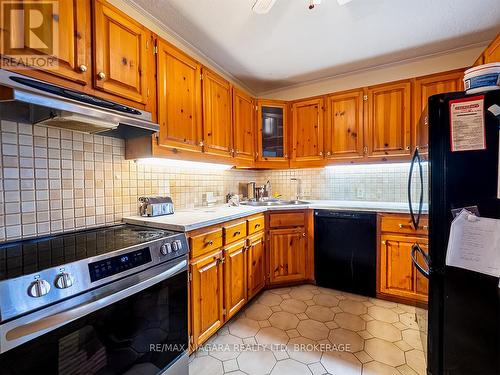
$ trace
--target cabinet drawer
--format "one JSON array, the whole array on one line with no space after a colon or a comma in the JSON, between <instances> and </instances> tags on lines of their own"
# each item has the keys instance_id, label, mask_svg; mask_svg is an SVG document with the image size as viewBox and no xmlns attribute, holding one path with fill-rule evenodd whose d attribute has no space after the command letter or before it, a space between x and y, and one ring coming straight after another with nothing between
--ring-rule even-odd
<instances>
[{"instance_id":1,"label":"cabinet drawer","mask_svg":"<svg viewBox=\"0 0 500 375\"><path fill-rule=\"evenodd\" d=\"M406 234L419 235L428 235L428 217L422 217L420 220L419 227L416 231L412 226L410 215L383 215L381 218L381 226L380 228L381 232L402 233Z\"/></svg>"},{"instance_id":2,"label":"cabinet drawer","mask_svg":"<svg viewBox=\"0 0 500 375\"><path fill-rule=\"evenodd\" d=\"M265 224L265 219L264 215L248 219L248 235L251 235L260 231L264 230Z\"/></svg>"},{"instance_id":3,"label":"cabinet drawer","mask_svg":"<svg viewBox=\"0 0 500 375\"><path fill-rule=\"evenodd\" d=\"M290 213L270 213L270 228L288 227L301 226L305 226L305 212L294 212Z\"/></svg>"},{"instance_id":4,"label":"cabinet drawer","mask_svg":"<svg viewBox=\"0 0 500 375\"><path fill-rule=\"evenodd\" d=\"M229 244L239 240L245 238L247 234L246 225L246 221L244 221L232 225L226 226L223 227L224 236L225 242L225 244Z\"/></svg>"},{"instance_id":5,"label":"cabinet drawer","mask_svg":"<svg viewBox=\"0 0 500 375\"><path fill-rule=\"evenodd\" d=\"M191 258L195 258L201 255L203 255L215 249L222 247L222 229L216 229L216 230L191 237L190 238Z\"/></svg>"}]
</instances>

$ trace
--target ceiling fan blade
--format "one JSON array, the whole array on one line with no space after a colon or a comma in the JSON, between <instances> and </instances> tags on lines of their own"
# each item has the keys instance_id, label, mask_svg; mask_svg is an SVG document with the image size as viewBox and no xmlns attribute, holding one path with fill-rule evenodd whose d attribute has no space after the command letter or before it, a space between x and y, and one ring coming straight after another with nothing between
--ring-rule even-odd
<instances>
[{"instance_id":1,"label":"ceiling fan blade","mask_svg":"<svg viewBox=\"0 0 500 375\"><path fill-rule=\"evenodd\" d=\"M346 4L352 1L353 0L337 0L338 4L341 5L341 6Z\"/></svg>"},{"instance_id":2,"label":"ceiling fan blade","mask_svg":"<svg viewBox=\"0 0 500 375\"><path fill-rule=\"evenodd\" d=\"M263 14L268 13L273 6L276 1L277 0L256 0L255 3L252 8L253 11L258 14Z\"/></svg>"}]
</instances>

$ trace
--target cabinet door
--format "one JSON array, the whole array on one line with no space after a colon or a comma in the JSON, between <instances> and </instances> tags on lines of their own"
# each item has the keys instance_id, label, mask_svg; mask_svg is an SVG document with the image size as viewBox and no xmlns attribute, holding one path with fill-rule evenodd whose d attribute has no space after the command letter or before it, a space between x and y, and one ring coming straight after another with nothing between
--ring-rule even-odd
<instances>
[{"instance_id":1,"label":"cabinet door","mask_svg":"<svg viewBox=\"0 0 500 375\"><path fill-rule=\"evenodd\" d=\"M380 292L382 293L415 300L427 301L427 282L417 275L418 272L414 266L411 257L411 248L415 242L421 243L422 238L402 236L384 235L381 238L380 265Z\"/></svg>"},{"instance_id":2,"label":"cabinet door","mask_svg":"<svg viewBox=\"0 0 500 375\"><path fill-rule=\"evenodd\" d=\"M418 78L415 81L414 112L414 135L413 135L415 143L423 153L427 152L428 146L428 98L433 95L450 92L463 90L463 71L458 71L445 74L435 75Z\"/></svg>"},{"instance_id":3,"label":"cabinet door","mask_svg":"<svg viewBox=\"0 0 500 375\"><path fill-rule=\"evenodd\" d=\"M248 299L250 299L258 293L265 285L265 253L264 234L262 233L248 239L247 259L248 275Z\"/></svg>"},{"instance_id":4,"label":"cabinet door","mask_svg":"<svg viewBox=\"0 0 500 375\"><path fill-rule=\"evenodd\" d=\"M199 63L166 42L159 39L158 44L157 66L158 72L158 119L160 127L159 138L160 145L181 149L201 152L202 129L201 82L201 68Z\"/></svg>"},{"instance_id":5,"label":"cabinet door","mask_svg":"<svg viewBox=\"0 0 500 375\"><path fill-rule=\"evenodd\" d=\"M325 135L325 147L326 157L330 159L358 159L363 157L363 91L360 89L355 91L331 95L327 97L327 113Z\"/></svg>"},{"instance_id":6,"label":"cabinet door","mask_svg":"<svg viewBox=\"0 0 500 375\"><path fill-rule=\"evenodd\" d=\"M314 99L294 103L292 106L293 119L292 132L292 142L293 146L292 153L292 159L296 162L305 162L323 159L324 103L324 99Z\"/></svg>"},{"instance_id":7,"label":"cabinet door","mask_svg":"<svg viewBox=\"0 0 500 375\"><path fill-rule=\"evenodd\" d=\"M224 282L225 288L224 290L225 300L226 320L235 315L247 301L247 266L245 250L246 250L246 240L245 240L229 247L224 250L224 272L225 278Z\"/></svg>"},{"instance_id":8,"label":"cabinet door","mask_svg":"<svg viewBox=\"0 0 500 375\"><path fill-rule=\"evenodd\" d=\"M236 160L248 164L252 167L255 157L255 144L254 140L255 132L255 104L253 98L247 95L240 90L233 88L233 140L234 156Z\"/></svg>"},{"instance_id":9,"label":"cabinet door","mask_svg":"<svg viewBox=\"0 0 500 375\"><path fill-rule=\"evenodd\" d=\"M385 159L392 157L410 156L411 134L411 84L408 80L404 82L384 85L368 88L367 92L368 108L367 118L365 116L365 131L368 156Z\"/></svg>"},{"instance_id":10,"label":"cabinet door","mask_svg":"<svg viewBox=\"0 0 500 375\"><path fill-rule=\"evenodd\" d=\"M90 83L91 65L91 41L90 37L91 33L90 24L90 0L66 0L58 2L57 7L52 7L53 13L51 17L56 24L58 40L52 56L56 61L55 66L46 69L40 68L40 70L24 69L21 70L11 69L22 74L30 76L59 85L68 86L78 85L81 90ZM26 54L34 55L41 54L46 54L46 51L31 47L28 45L25 50ZM38 30L38 35L44 35L51 30ZM41 25L42 29L52 24L46 22Z\"/></svg>"},{"instance_id":11,"label":"cabinet door","mask_svg":"<svg viewBox=\"0 0 500 375\"><path fill-rule=\"evenodd\" d=\"M306 276L306 269L305 265L306 257L306 239L304 226L298 228L276 229L270 230L269 235L269 248L270 284L305 280Z\"/></svg>"},{"instance_id":12,"label":"cabinet door","mask_svg":"<svg viewBox=\"0 0 500 375\"><path fill-rule=\"evenodd\" d=\"M488 47L485 51L484 54L484 63L487 64L487 63L500 62L500 33L496 38Z\"/></svg>"},{"instance_id":13,"label":"cabinet door","mask_svg":"<svg viewBox=\"0 0 500 375\"><path fill-rule=\"evenodd\" d=\"M273 162L281 164L288 163L288 151L287 118L287 106L285 102L263 100L259 100L258 105L258 142L257 161Z\"/></svg>"},{"instance_id":14,"label":"cabinet door","mask_svg":"<svg viewBox=\"0 0 500 375\"><path fill-rule=\"evenodd\" d=\"M203 135L204 151L207 153L225 156L232 157L232 137L231 130L232 126L231 109L231 85L226 80L207 69L203 67L203 80L202 84L203 90Z\"/></svg>"},{"instance_id":15,"label":"cabinet door","mask_svg":"<svg viewBox=\"0 0 500 375\"><path fill-rule=\"evenodd\" d=\"M98 89L110 94L118 96L142 104L146 104L148 99L147 91L149 75L154 73L149 71L147 59L151 59L153 55L153 49L150 42L151 33L141 25L101 0L96 0L94 8L94 56L95 60L94 73L94 86Z\"/></svg>"},{"instance_id":16,"label":"cabinet door","mask_svg":"<svg viewBox=\"0 0 500 375\"><path fill-rule=\"evenodd\" d=\"M199 260L192 262L191 266L191 281L190 285L191 305L191 323L194 348L200 345L206 340L222 326L224 320L223 311L223 274L222 251L216 251L210 255Z\"/></svg>"}]
</instances>

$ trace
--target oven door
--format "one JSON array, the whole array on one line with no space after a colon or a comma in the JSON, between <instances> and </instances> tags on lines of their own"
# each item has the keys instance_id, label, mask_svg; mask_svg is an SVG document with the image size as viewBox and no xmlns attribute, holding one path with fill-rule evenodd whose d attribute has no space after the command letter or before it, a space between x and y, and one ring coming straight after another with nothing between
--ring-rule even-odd
<instances>
[{"instance_id":1,"label":"oven door","mask_svg":"<svg viewBox=\"0 0 500 375\"><path fill-rule=\"evenodd\" d=\"M0 374L136 374L146 375L163 373L172 374L188 374L187 357L188 342L187 323L187 259L183 258L171 261L111 283L94 290L23 317L2 324L0 342Z\"/></svg>"}]
</instances>

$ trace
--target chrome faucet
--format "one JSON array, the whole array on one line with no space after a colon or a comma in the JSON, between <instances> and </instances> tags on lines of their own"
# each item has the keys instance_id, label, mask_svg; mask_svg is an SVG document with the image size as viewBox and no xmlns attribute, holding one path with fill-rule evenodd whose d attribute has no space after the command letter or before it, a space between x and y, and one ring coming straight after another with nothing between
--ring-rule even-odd
<instances>
[{"instance_id":1,"label":"chrome faucet","mask_svg":"<svg viewBox=\"0 0 500 375\"><path fill-rule=\"evenodd\" d=\"M291 178L291 181L296 182L296 189L295 200L299 201L300 200L301 192L301 179L299 178Z\"/></svg>"}]
</instances>

